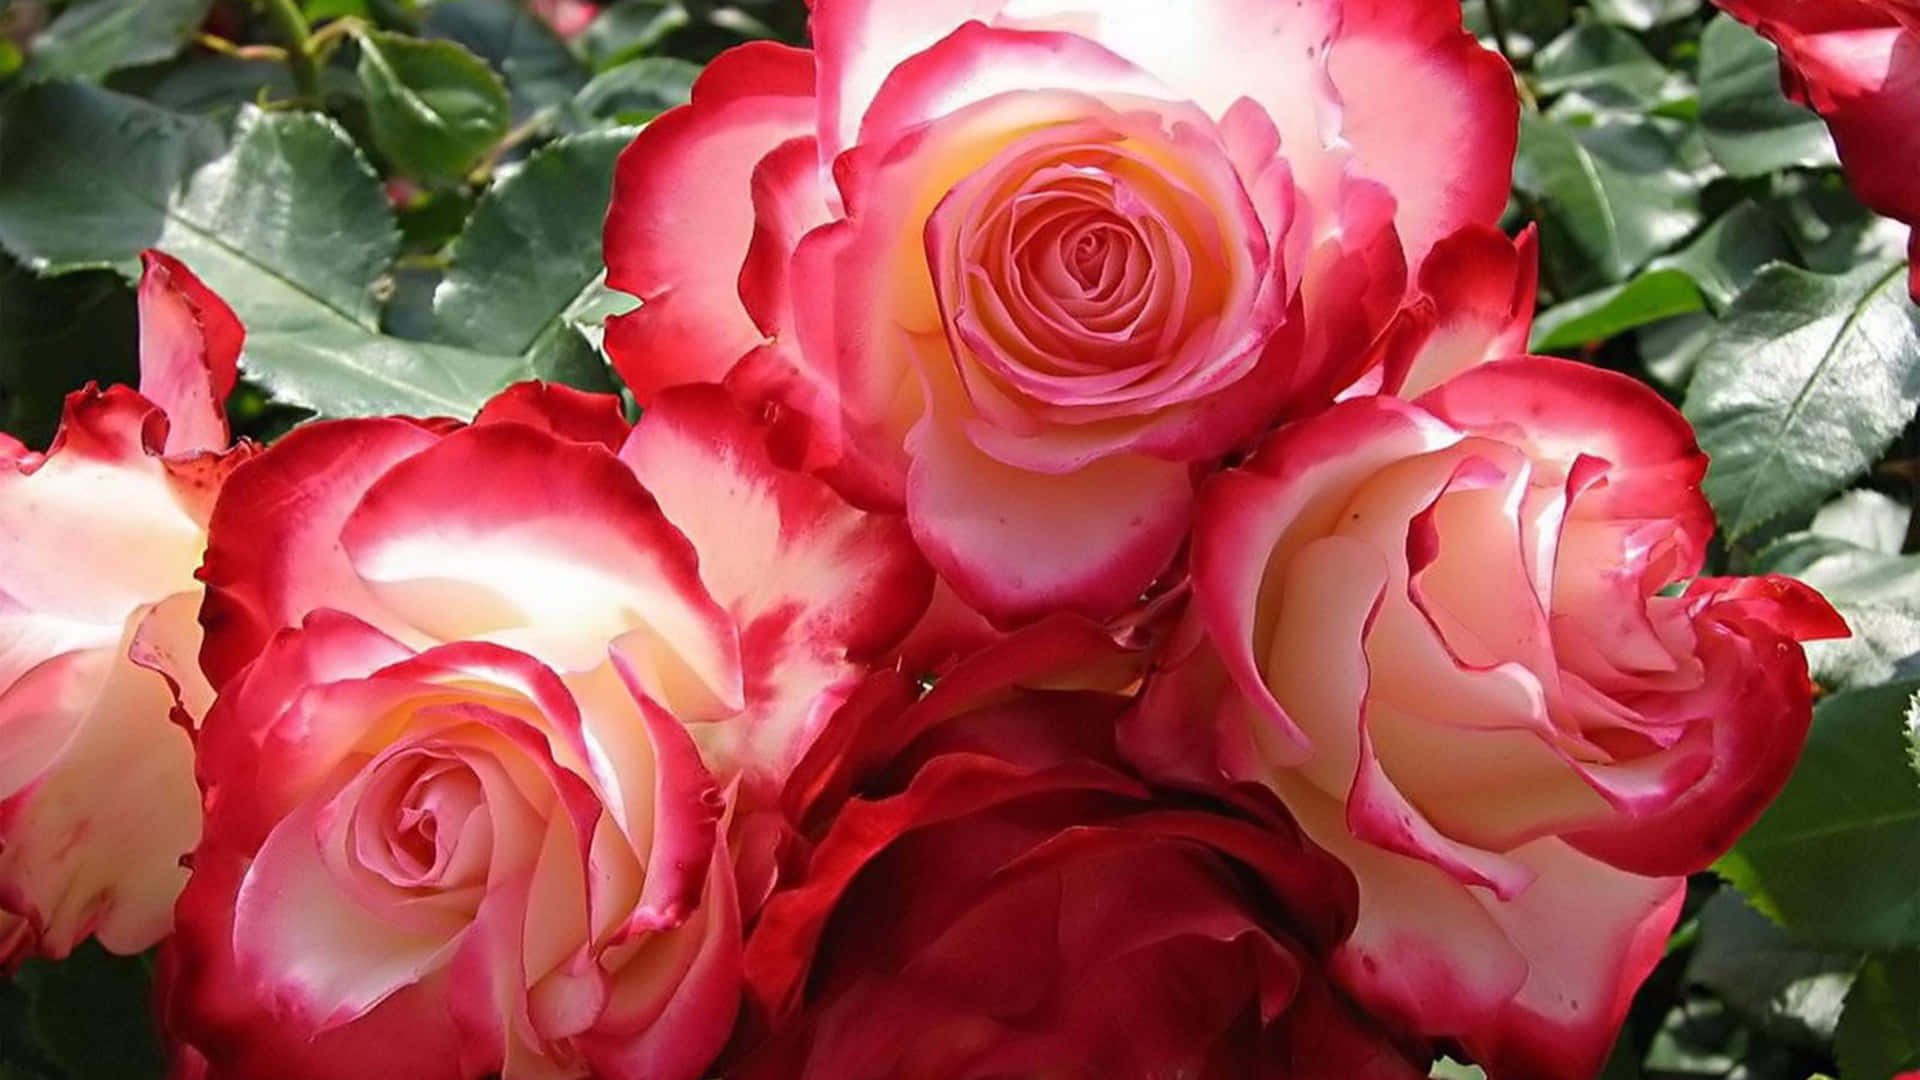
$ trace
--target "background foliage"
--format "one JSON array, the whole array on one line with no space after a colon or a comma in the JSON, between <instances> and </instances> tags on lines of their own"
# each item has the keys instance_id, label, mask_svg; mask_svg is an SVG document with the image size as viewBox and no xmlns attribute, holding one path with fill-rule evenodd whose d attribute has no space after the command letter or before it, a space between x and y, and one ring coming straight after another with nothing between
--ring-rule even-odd
<instances>
[{"instance_id":1,"label":"background foliage","mask_svg":"<svg viewBox=\"0 0 1920 1080\"><path fill-rule=\"evenodd\" d=\"M1542 227L1544 292L1534 347L1634 373L1681 403L1714 461L1706 489L1723 525L1716 570L1791 573L1824 589L1857 630L1854 641L1811 647L1823 695L1805 760L1782 798L1713 874L1699 877L1666 958L1640 996L1604 1079L1882 1080L1920 1065L1920 717L1920 530L1912 511L1920 483L1920 312L1906 299L1902 231L1866 213L1844 188L1823 125L1781 95L1771 46L1698 0L1464 0L1470 26L1514 61L1527 105L1509 223ZM554 28L522 0L0 0L0 427L37 446L51 437L63 395L84 383L134 377L134 256L147 245L174 252L233 304L250 330L244 383L231 406L241 433L267 439L309 416L389 411L465 416L494 389L530 375L612 390L598 328L623 302L603 287L598 236L614 159L635 126L686 98L700 62L748 38L803 39L800 0L617 0ZM134 1080L161 1075L145 1002L150 958L114 959L89 946L63 965L33 963L0 985L0 1080ZM1436 1076L1477 1074L1443 1061Z\"/></svg>"}]
</instances>

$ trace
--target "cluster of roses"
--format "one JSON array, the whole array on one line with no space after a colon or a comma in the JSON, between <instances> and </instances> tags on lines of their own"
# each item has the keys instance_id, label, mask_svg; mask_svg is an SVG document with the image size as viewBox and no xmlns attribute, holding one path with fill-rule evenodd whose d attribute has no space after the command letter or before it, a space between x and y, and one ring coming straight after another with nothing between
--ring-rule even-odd
<instances>
[{"instance_id":1,"label":"cluster of roses","mask_svg":"<svg viewBox=\"0 0 1920 1080\"><path fill-rule=\"evenodd\" d=\"M152 253L141 286L142 385L76 393L46 455L9 443L0 496L0 954L61 956L89 935L121 953L161 944L158 1007L181 1077L306 1080L1097 1077L1421 1077L1436 1047L1468 1054L1498 1080L1587 1080L1676 920L1685 880L1724 850L1786 780L1810 719L1803 640L1846 633L1820 597L1786 579L1699 579L1713 527L1690 429L1668 403L1624 375L1523 355L1534 298L1534 240L1501 234L1518 112L1511 72L1463 31L1451 0L1130 0L816 0L813 51L756 43L726 54L623 158L607 231L608 281L645 302L609 328L606 345L643 412L630 424L616 399L533 383L507 389L470 421L394 417L319 421L264 449L230 442L220 403L233 385L242 327L180 264Z\"/></svg>"}]
</instances>

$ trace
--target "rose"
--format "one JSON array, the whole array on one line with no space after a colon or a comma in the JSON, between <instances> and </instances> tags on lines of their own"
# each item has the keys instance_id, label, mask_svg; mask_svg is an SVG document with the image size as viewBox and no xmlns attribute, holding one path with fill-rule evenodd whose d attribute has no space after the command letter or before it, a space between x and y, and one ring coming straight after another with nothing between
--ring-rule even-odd
<instances>
[{"instance_id":1,"label":"rose","mask_svg":"<svg viewBox=\"0 0 1920 1080\"><path fill-rule=\"evenodd\" d=\"M1087 626L1047 621L964 663L916 704L912 692L872 695L836 723L855 729L814 785L807 809L823 833L800 883L771 900L747 945L747 970L758 1014L739 1043L732 1076L786 1080L1012 1076L1417 1077L1426 1073L1329 986L1319 966L1320 953L1350 925L1352 882L1338 865L1307 844L1270 799L1237 806L1150 790L1118 763L1112 744L1114 718L1130 699L1107 688L1129 680L1139 661Z\"/></svg>"},{"instance_id":2,"label":"rose","mask_svg":"<svg viewBox=\"0 0 1920 1080\"><path fill-rule=\"evenodd\" d=\"M568 675L604 668L612 655L632 669L652 699L692 730L709 768L751 805L769 801L839 701L926 607L930 576L897 519L860 514L816 479L776 467L759 432L714 388L685 388L658 398L638 428L629 429L614 398L525 383L489 402L471 426L430 425L398 418L335 421L298 428L235 475L215 513L206 564L206 671L221 683L255 657L273 633L324 607L345 611L418 649L456 641L486 641L515 648Z\"/></svg>"},{"instance_id":3,"label":"rose","mask_svg":"<svg viewBox=\"0 0 1920 1080\"><path fill-rule=\"evenodd\" d=\"M1167 566L1186 534L1195 473L1289 412L1311 411L1354 379L1375 335L1405 299L1408 270L1458 228L1492 226L1506 202L1518 111L1510 70L1462 30L1457 5L1441 1L1275 3L1214 0L1185 6L1172 26L1161 3L1072 0L952 0L931 4L822 0L813 7L813 53L758 43L722 55L696 83L692 104L650 124L622 158L606 238L610 285L643 297L643 307L609 326L608 349L643 405L664 385L715 380L772 414L790 454L868 506L904 510L927 556L963 599L1004 625L1063 609L1104 617L1132 604Z\"/></svg>"},{"instance_id":4,"label":"rose","mask_svg":"<svg viewBox=\"0 0 1920 1080\"><path fill-rule=\"evenodd\" d=\"M724 842L716 833L721 797L684 728L643 689L644 674L616 654L611 667L565 678L522 652L469 641L415 651L349 616L323 610L274 638L221 693L200 734L198 770L207 803L206 829L163 962L163 1012L189 1069L208 1077L556 1078L693 1080L713 1058L730 1028L739 996L739 913Z\"/></svg>"},{"instance_id":5,"label":"rose","mask_svg":"<svg viewBox=\"0 0 1920 1080\"><path fill-rule=\"evenodd\" d=\"M61 958L90 935L114 953L137 953L156 943L170 927L172 905L187 876L178 863L199 836L200 817L189 732L212 697L193 662L201 636L195 618L202 590L193 577L204 547L206 523L221 481L246 451L229 451L222 403L233 386L243 333L232 312L182 265L157 252L146 252L139 289L141 385L83 389L69 397L58 434L44 456L0 435L0 726L0 966L33 952Z\"/></svg>"},{"instance_id":6,"label":"rose","mask_svg":"<svg viewBox=\"0 0 1920 1080\"><path fill-rule=\"evenodd\" d=\"M1125 742L1153 770L1261 782L1278 792L1309 835L1349 865L1359 881L1359 925L1333 962L1342 980L1373 1008L1424 1034L1457 1038L1492 1075L1583 1079L1597 1072L1637 985L1658 959L1690 872L1706 868L1756 816L1789 775L1810 723L1810 686L1800 642L1847 632L1817 593L1787 579L1696 580L1714 524L1697 485L1706 465L1684 420L1650 390L1626 377L1567 362L1523 358L1478 367L1412 404L1382 397L1357 400L1283 430L1242 470L1219 476L1204 494L1193 548L1193 604Z\"/></svg>"},{"instance_id":7,"label":"rose","mask_svg":"<svg viewBox=\"0 0 1920 1080\"><path fill-rule=\"evenodd\" d=\"M1790 96L1820 113L1832 131L1851 186L1872 209L1911 225L1920 224L1920 184L1913 175L1912 163L1920 153L1920 6L1910 0L1824 0L1818 4L1791 0L1718 0L1721 7L1774 42L1781 50L1783 83ZM1920 233L1913 237L1913 297L1920 302Z\"/></svg>"}]
</instances>

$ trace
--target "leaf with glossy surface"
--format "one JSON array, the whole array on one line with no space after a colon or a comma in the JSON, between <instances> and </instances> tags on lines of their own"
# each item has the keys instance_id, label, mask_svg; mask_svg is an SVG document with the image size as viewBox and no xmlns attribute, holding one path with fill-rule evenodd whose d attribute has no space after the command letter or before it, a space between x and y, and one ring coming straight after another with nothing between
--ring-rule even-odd
<instances>
[{"instance_id":1,"label":"leaf with glossy surface","mask_svg":"<svg viewBox=\"0 0 1920 1080\"><path fill-rule=\"evenodd\" d=\"M166 224L168 199L194 169L218 156L224 148L222 131L211 119L175 114L122 95L67 82L32 87L12 101L0 133L0 244L25 265L43 274L112 266L131 276L136 273L138 251L157 243Z\"/></svg>"},{"instance_id":2,"label":"leaf with glossy surface","mask_svg":"<svg viewBox=\"0 0 1920 1080\"><path fill-rule=\"evenodd\" d=\"M601 233L617 157L636 133L630 128L567 137L535 154L509 177L496 184L477 205L466 230L451 246L446 276L435 293L434 308L439 340L492 353L521 356L542 375L601 390L613 388L590 344L583 355L576 328L583 309L602 289ZM591 369L580 363L589 356L595 358Z\"/></svg>"},{"instance_id":3,"label":"leaf with glossy surface","mask_svg":"<svg viewBox=\"0 0 1920 1080\"><path fill-rule=\"evenodd\" d=\"M1822 948L1865 951L1920 946L1920 877L1894 869L1920 866L1920 790L1908 769L1904 749L1906 708L1919 683L1908 682L1835 694L1819 702L1803 757L1781 795L1716 868L1799 943Z\"/></svg>"},{"instance_id":4,"label":"leaf with glossy surface","mask_svg":"<svg viewBox=\"0 0 1920 1080\"><path fill-rule=\"evenodd\" d=\"M131 275L138 250L153 245L178 256L234 307L249 331L244 370L283 402L332 415L403 413L465 417L497 389L529 374L525 359L395 339L379 333L380 298L399 237L380 181L339 126L314 114L243 111L225 154L206 154L219 134L106 90L65 84L35 89L7 128L0 159L0 240L30 265L50 269L112 265ZM191 161L210 159L181 184Z\"/></svg>"},{"instance_id":5,"label":"leaf with glossy surface","mask_svg":"<svg viewBox=\"0 0 1920 1080\"><path fill-rule=\"evenodd\" d=\"M575 100L575 106L592 121L637 124L650 120L662 112L690 101L693 83L700 73L699 66L675 58L651 57L631 61L603 72L585 86Z\"/></svg>"},{"instance_id":6,"label":"leaf with glossy surface","mask_svg":"<svg viewBox=\"0 0 1920 1080\"><path fill-rule=\"evenodd\" d=\"M422 32L429 37L458 42L503 75L509 90L514 121L521 122L542 110L562 107L581 90L590 73L547 23L532 12L522 0L461 0L436 4L429 10Z\"/></svg>"},{"instance_id":7,"label":"leaf with glossy surface","mask_svg":"<svg viewBox=\"0 0 1920 1080\"><path fill-rule=\"evenodd\" d=\"M1515 172L1515 189L1542 213L1543 252L1556 270L1552 277L1568 290L1589 291L1623 281L1653 257L1692 233L1699 223L1698 195L1701 181L1688 166L1683 134L1654 120L1617 118L1589 127L1575 127L1536 115L1522 120L1520 149Z\"/></svg>"},{"instance_id":8,"label":"leaf with glossy surface","mask_svg":"<svg viewBox=\"0 0 1920 1080\"><path fill-rule=\"evenodd\" d=\"M1702 355L1683 409L1713 462L1703 486L1729 536L1736 540L1784 513L1813 506L1865 471L1909 422L1920 399L1920 312L1907 298L1905 267L1895 264L1870 264L1844 276L1824 276L1781 264L1767 268L1728 310Z\"/></svg>"},{"instance_id":9,"label":"leaf with glossy surface","mask_svg":"<svg viewBox=\"0 0 1920 1080\"><path fill-rule=\"evenodd\" d=\"M1830 167L1838 164L1837 154L1824 122L1811 111L1787 99L1781 89L1777 49L1760 35L1731 17L1720 16L1707 26L1701 39L1700 82L1700 124L1710 153L1735 177L1753 177L1792 167Z\"/></svg>"},{"instance_id":10,"label":"leaf with glossy surface","mask_svg":"<svg viewBox=\"0 0 1920 1080\"><path fill-rule=\"evenodd\" d=\"M403 172L420 179L458 181L505 136L511 121L508 95L498 76L474 54L451 41L426 41L375 30L359 36L361 52L357 73L364 87L374 140L381 153Z\"/></svg>"},{"instance_id":11,"label":"leaf with glossy surface","mask_svg":"<svg viewBox=\"0 0 1920 1080\"><path fill-rule=\"evenodd\" d=\"M207 16L212 0L81 0L66 9L34 39L26 71L28 78L60 78L97 79L121 69L170 59L188 43Z\"/></svg>"}]
</instances>

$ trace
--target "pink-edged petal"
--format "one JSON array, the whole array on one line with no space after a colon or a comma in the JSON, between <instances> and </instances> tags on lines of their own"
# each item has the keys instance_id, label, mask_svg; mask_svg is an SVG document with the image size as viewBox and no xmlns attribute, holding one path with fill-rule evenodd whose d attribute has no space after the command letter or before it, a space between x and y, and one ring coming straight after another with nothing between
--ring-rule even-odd
<instances>
[{"instance_id":1,"label":"pink-edged petal","mask_svg":"<svg viewBox=\"0 0 1920 1080\"><path fill-rule=\"evenodd\" d=\"M497 395L483 406L472 422L476 425L495 423L516 423L535 428L564 440L599 445L617 452L629 433L630 427L623 414L620 399L615 395L583 392L562 384L532 381L515 384Z\"/></svg>"},{"instance_id":2,"label":"pink-edged petal","mask_svg":"<svg viewBox=\"0 0 1920 1080\"><path fill-rule=\"evenodd\" d=\"M1311 754L1308 737L1273 697L1261 672L1272 638L1257 631L1263 604L1277 597L1280 583L1266 581L1268 565L1283 565L1306 543L1331 531L1355 484L1371 472L1399 458L1452 444L1459 435L1418 410L1386 398L1350 403L1279 432L1242 471L1226 473L1209 482L1201 498L1194 533L1193 570L1196 609L1240 693L1255 707L1264 710L1276 731L1295 748L1287 755L1279 742L1266 744L1274 765L1298 765Z\"/></svg>"},{"instance_id":3,"label":"pink-edged petal","mask_svg":"<svg viewBox=\"0 0 1920 1080\"><path fill-rule=\"evenodd\" d=\"M519 424L489 424L457 431L394 466L368 487L337 534L352 569L405 628L436 641L484 639L525 651L562 671L586 670L604 661L608 646L617 641L647 656L653 693L677 712L692 715L738 704L740 672L733 622L705 591L691 545L665 518L629 470L599 445L566 442Z\"/></svg>"},{"instance_id":4,"label":"pink-edged petal","mask_svg":"<svg viewBox=\"0 0 1920 1080\"><path fill-rule=\"evenodd\" d=\"M1468 433L1488 435L1521 448L1538 463L1571 471L1582 456L1601 459L1609 465L1605 485L1583 495L1576 508L1581 517L1673 520L1686 543L1684 575L1699 566L1714 528L1711 510L1699 488L1707 463L1685 418L1651 388L1623 374L1571 361L1531 357L1492 362L1475 367L1421 397L1420 406Z\"/></svg>"},{"instance_id":5,"label":"pink-edged petal","mask_svg":"<svg viewBox=\"0 0 1920 1080\"><path fill-rule=\"evenodd\" d=\"M1221 0L1192 7L1178 20L1166 19L1164 6L1149 0L944 0L936 5L908 7L879 0L823 0L815 9L811 25L820 60L821 143L828 161L852 144L885 80L908 58L927 49L971 19L1009 29L1077 34L1159 78L1180 98L1193 100L1217 118L1242 97L1252 97L1274 115L1287 142L1306 148L1321 145L1319 112L1327 98L1321 55L1338 21L1337 5L1321 2L1277 5L1251 0Z\"/></svg>"},{"instance_id":6,"label":"pink-edged petal","mask_svg":"<svg viewBox=\"0 0 1920 1080\"><path fill-rule=\"evenodd\" d=\"M234 904L249 861L236 851L203 848L180 904L177 932L163 948L157 978L160 1012L170 1038L176 1043L176 1077L186 1080L226 1077L274 1076L277 1080L335 1080L346 1067L360 1080L468 1080L474 1073L462 1071L460 1035L439 998L445 993L444 979L434 979L400 990L354 1024L324 1032L290 1023L270 1011L255 986L238 972L233 951Z\"/></svg>"},{"instance_id":7,"label":"pink-edged petal","mask_svg":"<svg viewBox=\"0 0 1920 1080\"><path fill-rule=\"evenodd\" d=\"M151 404L123 386L102 391L84 390L70 396L58 435L47 455L0 467L0 595L6 608L109 627L113 635L134 609L190 587L205 544L203 492L179 486L167 464L157 456L166 418ZM0 656L12 648L0 644Z\"/></svg>"},{"instance_id":8,"label":"pink-edged petal","mask_svg":"<svg viewBox=\"0 0 1920 1080\"><path fill-rule=\"evenodd\" d=\"M1431 302L1430 321L1408 354L1390 361L1400 374L1389 375L1388 386L1395 394L1412 399L1480 363L1524 355L1531 329L1538 283L1538 232L1531 227L1515 242L1493 227L1472 225L1450 235L1433 248L1419 272L1419 290Z\"/></svg>"},{"instance_id":9,"label":"pink-edged petal","mask_svg":"<svg viewBox=\"0 0 1920 1080\"><path fill-rule=\"evenodd\" d=\"M721 793L686 729L648 698L629 666L615 653L614 664L570 679L602 789L603 804L645 866L645 880L631 907L609 930L616 935L636 934L644 930L676 926L690 917L707 879L707 859L716 844Z\"/></svg>"},{"instance_id":10,"label":"pink-edged petal","mask_svg":"<svg viewBox=\"0 0 1920 1080\"><path fill-rule=\"evenodd\" d=\"M670 932L636 944L630 953L616 955L607 1004L594 1029L576 1041L596 1075L612 1080L685 1080L705 1074L731 1031L742 999L741 918L729 854L724 844L715 845L705 896L687 921Z\"/></svg>"},{"instance_id":11,"label":"pink-edged petal","mask_svg":"<svg viewBox=\"0 0 1920 1080\"><path fill-rule=\"evenodd\" d=\"M1528 1077L1540 1080L1585 1080L1598 1074L1616 1038L1634 994L1661 957L1685 896L1685 879L1639 877L1587 858L1557 840L1540 840L1516 851L1514 856L1538 872L1533 886L1510 902L1482 901L1512 947L1527 959L1528 977L1495 1024L1460 1034L1463 1047L1494 1076Z\"/></svg>"},{"instance_id":12,"label":"pink-edged petal","mask_svg":"<svg viewBox=\"0 0 1920 1080\"><path fill-rule=\"evenodd\" d=\"M317 803L305 803L276 825L254 858L234 899L234 959L241 978L257 987L274 1012L299 1027L324 1030L356 1020L395 993L445 964L458 937L407 930L377 917L338 886L321 855Z\"/></svg>"},{"instance_id":13,"label":"pink-edged petal","mask_svg":"<svg viewBox=\"0 0 1920 1080\"><path fill-rule=\"evenodd\" d=\"M1398 1027L1430 1036L1449 1036L1480 1029L1494 1022L1528 977L1528 959L1514 948L1474 892L1434 865L1387 851L1355 838L1347 828L1340 802L1298 781L1282 780L1279 791L1309 837L1352 870L1359 887L1359 913L1354 932L1333 952L1332 970L1342 985L1370 1010Z\"/></svg>"},{"instance_id":14,"label":"pink-edged petal","mask_svg":"<svg viewBox=\"0 0 1920 1080\"><path fill-rule=\"evenodd\" d=\"M327 607L355 614L382 627L397 630L397 620L358 577L339 542L341 529L369 488L396 463L433 444L437 436L419 425L394 418L322 422L298 428L232 474L212 517L202 578L208 589L201 620L207 632L201 658L203 669L216 688L247 664L279 629L299 625L308 612Z\"/></svg>"},{"instance_id":15,"label":"pink-edged petal","mask_svg":"<svg viewBox=\"0 0 1920 1080\"><path fill-rule=\"evenodd\" d=\"M1061 610L1101 618L1132 604L1164 570L1186 536L1194 496L1188 466L1139 456L1109 457L1076 472L1053 476L1013 469L983 454L961 434L932 416L914 431L910 446L914 456L909 478L909 520L926 556L963 597L996 623L1013 624Z\"/></svg>"},{"instance_id":16,"label":"pink-edged petal","mask_svg":"<svg viewBox=\"0 0 1920 1080\"><path fill-rule=\"evenodd\" d=\"M0 908L26 917L38 952L61 958L90 935L114 953L135 954L157 943L171 928L173 902L187 877L179 862L196 844L202 828L198 793L193 784L193 750L188 732L173 722L174 694L164 678L127 658L124 639L117 646L64 654L39 665L0 693L0 869ZM128 620L128 640L138 630L139 617Z\"/></svg>"},{"instance_id":17,"label":"pink-edged petal","mask_svg":"<svg viewBox=\"0 0 1920 1080\"><path fill-rule=\"evenodd\" d=\"M663 115L647 126L621 156L605 233L609 286L642 298L641 309L609 321L607 347L620 374L644 407L661 388L689 382L720 381L739 360L766 340L742 304L738 280L756 229L752 185L759 162L787 140L810 133L814 123L813 66L807 52L771 43L753 43L728 51L708 67L694 86L692 103Z\"/></svg>"},{"instance_id":18,"label":"pink-edged petal","mask_svg":"<svg viewBox=\"0 0 1920 1080\"><path fill-rule=\"evenodd\" d=\"M933 580L900 516L857 511L816 478L781 468L768 455L765 432L753 426L718 387L688 387L668 392L648 411L622 455L698 553L701 578L740 627L747 711L697 733L711 765L725 778L750 773L755 787L779 784L858 676L858 665L896 644L925 609Z\"/></svg>"},{"instance_id":19,"label":"pink-edged petal","mask_svg":"<svg viewBox=\"0 0 1920 1080\"><path fill-rule=\"evenodd\" d=\"M922 125L1003 93L1060 89L1096 96L1109 94L1166 101L1176 95L1151 74L1094 41L1074 34L991 28L977 21L961 24L922 53L906 58L887 74L867 112L860 119L859 142L884 147Z\"/></svg>"},{"instance_id":20,"label":"pink-edged petal","mask_svg":"<svg viewBox=\"0 0 1920 1080\"><path fill-rule=\"evenodd\" d=\"M142 252L143 272L138 292L140 320L141 394L165 412L170 423L164 451L170 454L223 451L230 441L224 405L237 380L237 368L245 331L231 308L178 261L160 251Z\"/></svg>"},{"instance_id":21,"label":"pink-edged petal","mask_svg":"<svg viewBox=\"0 0 1920 1080\"><path fill-rule=\"evenodd\" d=\"M266 642L254 663L222 692L200 728L195 765L209 811L208 841L250 852L260 846L278 823L296 810L382 715L380 709L347 708L313 689L344 681L361 679L414 655L413 651L358 619L324 608L309 615L300 628L279 631ZM417 692L416 688L402 687L395 695Z\"/></svg>"},{"instance_id":22,"label":"pink-edged petal","mask_svg":"<svg viewBox=\"0 0 1920 1080\"><path fill-rule=\"evenodd\" d=\"M1460 7L1449 0L1364 0L1340 5L1342 25L1327 62L1340 99L1339 135L1352 146L1360 173L1387 186L1397 203L1396 226L1411 266L1419 266L1435 243L1465 226L1496 224L1506 205L1518 133L1519 99L1511 69L1499 55L1485 49L1463 28Z\"/></svg>"}]
</instances>

